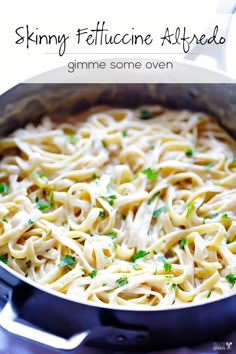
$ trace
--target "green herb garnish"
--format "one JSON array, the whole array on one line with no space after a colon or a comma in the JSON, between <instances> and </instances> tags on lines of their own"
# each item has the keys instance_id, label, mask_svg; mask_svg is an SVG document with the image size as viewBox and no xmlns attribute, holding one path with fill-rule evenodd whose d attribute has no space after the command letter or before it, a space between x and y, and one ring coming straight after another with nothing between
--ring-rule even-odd
<instances>
[{"instance_id":1,"label":"green herb garnish","mask_svg":"<svg viewBox=\"0 0 236 354\"><path fill-rule=\"evenodd\" d=\"M51 207L54 203L54 191L50 190L48 193L49 199L50 197Z\"/></svg>"},{"instance_id":2,"label":"green herb garnish","mask_svg":"<svg viewBox=\"0 0 236 354\"><path fill-rule=\"evenodd\" d=\"M8 220L6 218L2 218L2 222L8 223Z\"/></svg>"},{"instance_id":3,"label":"green herb garnish","mask_svg":"<svg viewBox=\"0 0 236 354\"><path fill-rule=\"evenodd\" d=\"M209 162L204 165L204 166L206 169L210 169L213 165L212 162Z\"/></svg>"},{"instance_id":4,"label":"green herb garnish","mask_svg":"<svg viewBox=\"0 0 236 354\"><path fill-rule=\"evenodd\" d=\"M123 214L122 216L122 220L126 220L127 216L128 215Z\"/></svg>"},{"instance_id":5,"label":"green herb garnish","mask_svg":"<svg viewBox=\"0 0 236 354\"><path fill-rule=\"evenodd\" d=\"M1 195L2 193L6 193L9 189L9 187L5 182L1 182L0 185L0 191Z\"/></svg>"},{"instance_id":6,"label":"green herb garnish","mask_svg":"<svg viewBox=\"0 0 236 354\"><path fill-rule=\"evenodd\" d=\"M28 221L29 226L30 225L33 225L34 223L35 222L30 219Z\"/></svg>"},{"instance_id":7,"label":"green herb garnish","mask_svg":"<svg viewBox=\"0 0 236 354\"><path fill-rule=\"evenodd\" d=\"M187 243L187 238L184 237L180 239L179 248L181 249L185 248L184 247Z\"/></svg>"},{"instance_id":8,"label":"green herb garnish","mask_svg":"<svg viewBox=\"0 0 236 354\"><path fill-rule=\"evenodd\" d=\"M73 266L75 262L75 257L68 255L63 256L61 258L62 262L58 264L58 267L69 266Z\"/></svg>"},{"instance_id":9,"label":"green herb garnish","mask_svg":"<svg viewBox=\"0 0 236 354\"><path fill-rule=\"evenodd\" d=\"M50 204L46 203L39 202L37 207L38 207L39 210L45 210L49 208L50 208Z\"/></svg>"},{"instance_id":10,"label":"green herb garnish","mask_svg":"<svg viewBox=\"0 0 236 354\"><path fill-rule=\"evenodd\" d=\"M106 144L104 140L101 140L101 142L104 148L106 148Z\"/></svg>"},{"instance_id":11,"label":"green herb garnish","mask_svg":"<svg viewBox=\"0 0 236 354\"><path fill-rule=\"evenodd\" d=\"M163 265L165 272L170 272L172 267L172 264L167 262L166 263L165 261Z\"/></svg>"},{"instance_id":12,"label":"green herb garnish","mask_svg":"<svg viewBox=\"0 0 236 354\"><path fill-rule=\"evenodd\" d=\"M231 273L227 275L226 276L225 278L229 283L234 285L236 281L236 276L233 274Z\"/></svg>"},{"instance_id":13,"label":"green herb garnish","mask_svg":"<svg viewBox=\"0 0 236 354\"><path fill-rule=\"evenodd\" d=\"M193 201L188 202L185 206L186 214L187 219L193 210L194 210L195 204Z\"/></svg>"},{"instance_id":14,"label":"green herb garnish","mask_svg":"<svg viewBox=\"0 0 236 354\"><path fill-rule=\"evenodd\" d=\"M147 109L144 109L140 110L140 118L143 119L149 119L154 118L153 114Z\"/></svg>"},{"instance_id":15,"label":"green herb garnish","mask_svg":"<svg viewBox=\"0 0 236 354\"><path fill-rule=\"evenodd\" d=\"M122 276L122 277L116 280L116 282L119 288L120 287L121 287L127 284L128 284L128 278L126 276Z\"/></svg>"},{"instance_id":16,"label":"green herb garnish","mask_svg":"<svg viewBox=\"0 0 236 354\"><path fill-rule=\"evenodd\" d=\"M122 135L123 137L127 137L128 135L127 131L122 131Z\"/></svg>"},{"instance_id":17,"label":"green herb garnish","mask_svg":"<svg viewBox=\"0 0 236 354\"><path fill-rule=\"evenodd\" d=\"M157 172L151 168L150 167L146 169L141 171L141 172L147 176L148 180L152 181L152 180L156 179L156 178L158 174L158 172Z\"/></svg>"},{"instance_id":18,"label":"green herb garnish","mask_svg":"<svg viewBox=\"0 0 236 354\"><path fill-rule=\"evenodd\" d=\"M0 255L0 261L7 265L8 264L8 260L4 255Z\"/></svg>"},{"instance_id":19,"label":"green herb garnish","mask_svg":"<svg viewBox=\"0 0 236 354\"><path fill-rule=\"evenodd\" d=\"M105 216L105 211L99 211L99 217L104 218Z\"/></svg>"},{"instance_id":20,"label":"green herb garnish","mask_svg":"<svg viewBox=\"0 0 236 354\"><path fill-rule=\"evenodd\" d=\"M214 218L218 217L218 215L220 214L216 213L212 215L211 214L210 219L214 219Z\"/></svg>"},{"instance_id":21,"label":"green herb garnish","mask_svg":"<svg viewBox=\"0 0 236 354\"><path fill-rule=\"evenodd\" d=\"M148 205L150 205L154 199L158 197L160 195L160 191L159 191L154 194L153 195L147 202Z\"/></svg>"},{"instance_id":22,"label":"green herb garnish","mask_svg":"<svg viewBox=\"0 0 236 354\"><path fill-rule=\"evenodd\" d=\"M209 291L207 295L207 298L210 298L211 294L211 291Z\"/></svg>"},{"instance_id":23,"label":"green herb garnish","mask_svg":"<svg viewBox=\"0 0 236 354\"><path fill-rule=\"evenodd\" d=\"M93 179L97 179L99 177L95 174L97 173L93 173L92 177Z\"/></svg>"},{"instance_id":24,"label":"green herb garnish","mask_svg":"<svg viewBox=\"0 0 236 354\"><path fill-rule=\"evenodd\" d=\"M178 289L178 285L173 283L171 286L171 288L174 288L172 289L177 290Z\"/></svg>"},{"instance_id":25,"label":"green herb garnish","mask_svg":"<svg viewBox=\"0 0 236 354\"><path fill-rule=\"evenodd\" d=\"M187 149L185 152L185 155L188 156L193 156L195 153L195 151L191 149Z\"/></svg>"},{"instance_id":26,"label":"green herb garnish","mask_svg":"<svg viewBox=\"0 0 236 354\"><path fill-rule=\"evenodd\" d=\"M142 258L148 255L150 252L142 250L140 250L131 257L132 262L135 262L137 259Z\"/></svg>"},{"instance_id":27,"label":"green herb garnish","mask_svg":"<svg viewBox=\"0 0 236 354\"><path fill-rule=\"evenodd\" d=\"M94 278L97 274L97 270L95 269L88 275L92 278Z\"/></svg>"},{"instance_id":28,"label":"green herb garnish","mask_svg":"<svg viewBox=\"0 0 236 354\"><path fill-rule=\"evenodd\" d=\"M102 236L107 236L111 238L112 239L116 238L117 236L117 232L115 231L112 232L107 234L98 234Z\"/></svg>"},{"instance_id":29,"label":"green herb garnish","mask_svg":"<svg viewBox=\"0 0 236 354\"><path fill-rule=\"evenodd\" d=\"M154 211L152 216L153 218L157 218L161 213L167 211L168 210L168 206L166 205L164 205L164 206Z\"/></svg>"},{"instance_id":30,"label":"green herb garnish","mask_svg":"<svg viewBox=\"0 0 236 354\"><path fill-rule=\"evenodd\" d=\"M222 214L221 219L230 219L230 218L227 213L223 213L225 214Z\"/></svg>"},{"instance_id":31,"label":"green herb garnish","mask_svg":"<svg viewBox=\"0 0 236 354\"><path fill-rule=\"evenodd\" d=\"M73 144L77 143L78 139L74 134L71 134L67 133L66 136L67 140L72 144Z\"/></svg>"}]
</instances>

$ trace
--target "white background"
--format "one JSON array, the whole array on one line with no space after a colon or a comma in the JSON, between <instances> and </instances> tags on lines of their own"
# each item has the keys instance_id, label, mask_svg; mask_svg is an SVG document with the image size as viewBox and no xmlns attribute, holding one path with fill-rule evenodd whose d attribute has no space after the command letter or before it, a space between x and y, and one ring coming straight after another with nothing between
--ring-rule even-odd
<instances>
[{"instance_id":1,"label":"white background","mask_svg":"<svg viewBox=\"0 0 236 354\"><path fill-rule=\"evenodd\" d=\"M169 48L165 50L157 46L152 48L143 46L131 47L101 47L75 46L75 35L77 28L86 27L94 28L97 21L105 20L108 27L114 31L123 32L130 32L133 26L136 32L157 34L166 26L181 26L185 25L196 32L202 33L207 32L216 12L231 11L236 0L200 0L196 1L182 0L149 0L143 1L121 0L117 1L103 0L98 1L92 0L72 0L68 1L62 0L42 0L37 2L30 0L8 0L1 3L0 20L0 42L1 46L0 79L0 94L12 86L48 70L67 65L68 61L100 59L115 57L130 57L131 55L118 55L118 53L142 53L142 57L150 58L147 53L154 52L181 52L181 48ZM36 33L42 34L63 33L71 35L67 52L93 53L91 54L58 56L45 53L56 52L59 48L50 46L39 46L31 45L28 50L24 44L16 46L15 42L18 38L15 32L16 28L27 25ZM228 45L225 51L227 65L226 69L229 74L236 77L236 46L235 41L236 25L232 23L227 40ZM216 63L204 57L198 58L201 65L215 67ZM158 59L165 57L169 60L183 60L183 54L171 55L165 56L158 55ZM133 54L133 59L141 56ZM105 53L109 51L109 55L98 53Z\"/></svg>"}]
</instances>

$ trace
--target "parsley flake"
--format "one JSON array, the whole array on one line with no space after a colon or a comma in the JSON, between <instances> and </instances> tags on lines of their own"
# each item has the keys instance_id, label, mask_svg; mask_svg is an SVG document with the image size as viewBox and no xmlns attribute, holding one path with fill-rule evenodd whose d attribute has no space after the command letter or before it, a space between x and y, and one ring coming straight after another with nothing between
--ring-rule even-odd
<instances>
[{"instance_id":1,"label":"parsley flake","mask_svg":"<svg viewBox=\"0 0 236 354\"><path fill-rule=\"evenodd\" d=\"M137 259L142 258L148 255L150 252L144 250L140 250L131 257L132 262L135 262Z\"/></svg>"},{"instance_id":2,"label":"parsley flake","mask_svg":"<svg viewBox=\"0 0 236 354\"><path fill-rule=\"evenodd\" d=\"M158 172L157 172L151 168L150 167L146 169L141 171L141 172L147 176L148 180L152 181L152 180L156 179L157 175L158 177Z\"/></svg>"},{"instance_id":3,"label":"parsley flake","mask_svg":"<svg viewBox=\"0 0 236 354\"><path fill-rule=\"evenodd\" d=\"M234 274L230 273L231 274L226 275L225 279L231 284L234 285L236 281L236 276Z\"/></svg>"},{"instance_id":4,"label":"parsley flake","mask_svg":"<svg viewBox=\"0 0 236 354\"><path fill-rule=\"evenodd\" d=\"M163 265L165 272L170 272L172 267L172 264L167 262L166 263L165 261Z\"/></svg>"},{"instance_id":5,"label":"parsley flake","mask_svg":"<svg viewBox=\"0 0 236 354\"><path fill-rule=\"evenodd\" d=\"M230 219L230 218L227 213L223 213L225 214L222 214L221 219Z\"/></svg>"},{"instance_id":6,"label":"parsley flake","mask_svg":"<svg viewBox=\"0 0 236 354\"><path fill-rule=\"evenodd\" d=\"M0 185L0 194L5 193L9 190L9 186L4 182L1 182Z\"/></svg>"},{"instance_id":7,"label":"parsley flake","mask_svg":"<svg viewBox=\"0 0 236 354\"><path fill-rule=\"evenodd\" d=\"M184 237L180 239L179 248L181 249L185 248L184 247L187 243L187 239L188 238Z\"/></svg>"},{"instance_id":8,"label":"parsley flake","mask_svg":"<svg viewBox=\"0 0 236 354\"><path fill-rule=\"evenodd\" d=\"M69 266L73 266L75 262L75 257L68 255L63 256L61 257L62 263L61 261L58 265L58 267Z\"/></svg>"},{"instance_id":9,"label":"parsley flake","mask_svg":"<svg viewBox=\"0 0 236 354\"><path fill-rule=\"evenodd\" d=\"M192 212L194 210L195 204L193 201L188 202L185 206L186 214L187 219Z\"/></svg>"},{"instance_id":10,"label":"parsley flake","mask_svg":"<svg viewBox=\"0 0 236 354\"><path fill-rule=\"evenodd\" d=\"M128 284L128 278L126 276L122 276L122 277L116 280L116 282L119 288L120 287L121 287L127 284Z\"/></svg>"},{"instance_id":11,"label":"parsley flake","mask_svg":"<svg viewBox=\"0 0 236 354\"><path fill-rule=\"evenodd\" d=\"M7 265L8 264L8 260L4 255L0 255L0 261Z\"/></svg>"},{"instance_id":12,"label":"parsley flake","mask_svg":"<svg viewBox=\"0 0 236 354\"><path fill-rule=\"evenodd\" d=\"M99 211L99 217L104 218L105 216L105 211Z\"/></svg>"},{"instance_id":13,"label":"parsley flake","mask_svg":"<svg viewBox=\"0 0 236 354\"><path fill-rule=\"evenodd\" d=\"M94 270L88 275L92 278L94 278L97 274L97 270L96 269L92 269Z\"/></svg>"},{"instance_id":14,"label":"parsley flake","mask_svg":"<svg viewBox=\"0 0 236 354\"><path fill-rule=\"evenodd\" d=\"M2 222L8 223L8 220L6 218L2 218Z\"/></svg>"},{"instance_id":15,"label":"parsley flake","mask_svg":"<svg viewBox=\"0 0 236 354\"><path fill-rule=\"evenodd\" d=\"M143 119L149 119L154 118L153 114L147 109L144 109L140 110L140 118Z\"/></svg>"},{"instance_id":16,"label":"parsley flake","mask_svg":"<svg viewBox=\"0 0 236 354\"><path fill-rule=\"evenodd\" d=\"M213 165L212 162L209 162L204 165L204 166L206 169L210 169Z\"/></svg>"},{"instance_id":17,"label":"parsley flake","mask_svg":"<svg viewBox=\"0 0 236 354\"><path fill-rule=\"evenodd\" d=\"M123 137L127 137L128 135L127 131L122 131L122 135Z\"/></svg>"},{"instance_id":18,"label":"parsley flake","mask_svg":"<svg viewBox=\"0 0 236 354\"><path fill-rule=\"evenodd\" d=\"M212 215L211 214L210 219L215 219L217 216L218 218L218 215L220 214L216 213Z\"/></svg>"},{"instance_id":19,"label":"parsley flake","mask_svg":"<svg viewBox=\"0 0 236 354\"><path fill-rule=\"evenodd\" d=\"M29 226L30 225L33 225L34 223L35 222L30 219L28 221Z\"/></svg>"},{"instance_id":20,"label":"parsley flake","mask_svg":"<svg viewBox=\"0 0 236 354\"><path fill-rule=\"evenodd\" d=\"M209 291L207 295L207 298L210 298L211 294L211 291Z\"/></svg>"},{"instance_id":21,"label":"parsley flake","mask_svg":"<svg viewBox=\"0 0 236 354\"><path fill-rule=\"evenodd\" d=\"M164 206L154 211L152 216L153 218L157 218L161 213L167 211L168 210L168 206L166 205L164 205Z\"/></svg>"},{"instance_id":22,"label":"parsley flake","mask_svg":"<svg viewBox=\"0 0 236 354\"><path fill-rule=\"evenodd\" d=\"M39 202L37 207L38 207L39 210L45 210L49 208L50 208L50 204L46 203Z\"/></svg>"},{"instance_id":23,"label":"parsley flake","mask_svg":"<svg viewBox=\"0 0 236 354\"><path fill-rule=\"evenodd\" d=\"M185 152L185 155L188 156L193 156L195 153L195 151L191 149L187 149Z\"/></svg>"},{"instance_id":24,"label":"parsley flake","mask_svg":"<svg viewBox=\"0 0 236 354\"><path fill-rule=\"evenodd\" d=\"M154 194L153 195L147 202L148 205L150 205L154 199L158 197L160 195L160 191L159 191Z\"/></svg>"}]
</instances>

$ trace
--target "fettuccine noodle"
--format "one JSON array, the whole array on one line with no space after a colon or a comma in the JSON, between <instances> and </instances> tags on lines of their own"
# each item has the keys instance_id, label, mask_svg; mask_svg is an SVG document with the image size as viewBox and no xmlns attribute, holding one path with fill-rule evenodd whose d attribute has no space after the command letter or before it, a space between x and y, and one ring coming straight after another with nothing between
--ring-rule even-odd
<instances>
[{"instance_id":1,"label":"fettuccine noodle","mask_svg":"<svg viewBox=\"0 0 236 354\"><path fill-rule=\"evenodd\" d=\"M56 123L45 117L37 128L30 123L25 129L19 129L7 138L0 139L0 152L2 156L0 164L0 260L18 273L44 286L79 301L87 301L103 305L153 309L159 307L179 306L213 300L236 290L236 170L235 143L225 131L209 115L184 111L175 111L154 106L134 110L124 109L109 109L99 112L87 112L85 121L76 117L70 122Z\"/></svg>"}]
</instances>

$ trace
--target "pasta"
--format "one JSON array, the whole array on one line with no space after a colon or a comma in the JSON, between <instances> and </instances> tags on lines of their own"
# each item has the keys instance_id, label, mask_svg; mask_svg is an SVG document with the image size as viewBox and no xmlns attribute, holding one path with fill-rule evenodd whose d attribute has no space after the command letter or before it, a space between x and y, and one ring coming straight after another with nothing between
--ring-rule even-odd
<instances>
[{"instance_id":1,"label":"pasta","mask_svg":"<svg viewBox=\"0 0 236 354\"><path fill-rule=\"evenodd\" d=\"M18 129L8 137L0 139L0 152L2 156L0 164L0 260L18 273L50 289L64 294L73 299L102 305L152 309L173 306L183 306L219 298L236 290L236 171L235 142L208 114L171 110L158 106L150 106L137 109L96 109L83 114L83 118L73 116L65 122L54 122L46 116L37 127L30 124L24 129Z\"/></svg>"}]
</instances>

